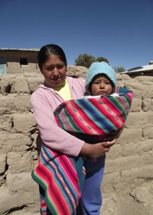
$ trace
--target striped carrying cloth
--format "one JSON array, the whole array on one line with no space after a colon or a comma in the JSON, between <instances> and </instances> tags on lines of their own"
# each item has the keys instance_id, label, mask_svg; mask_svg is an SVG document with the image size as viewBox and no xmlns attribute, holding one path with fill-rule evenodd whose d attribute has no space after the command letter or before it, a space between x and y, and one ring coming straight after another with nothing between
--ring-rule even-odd
<instances>
[{"instance_id":1,"label":"striped carrying cloth","mask_svg":"<svg viewBox=\"0 0 153 215\"><path fill-rule=\"evenodd\" d=\"M56 109L55 114L56 120L59 126L65 130L81 139L91 143L93 142L109 140L115 138L123 127L127 118L132 102L133 96L133 92L124 87L119 87L116 89L116 93L106 97L99 96L85 97L81 99L65 101Z\"/></svg>"},{"instance_id":2,"label":"striped carrying cloth","mask_svg":"<svg viewBox=\"0 0 153 215\"><path fill-rule=\"evenodd\" d=\"M45 211L50 211L50 214L57 215L76 215L76 209L78 205L80 199L81 193L79 184L79 180L76 169L76 161L68 156L64 155L50 149L43 144L40 153L38 163L34 170L32 172L32 178L40 185L44 192L44 198L41 202L41 215L45 215L49 214ZM81 164L82 169L83 164Z\"/></svg>"},{"instance_id":3,"label":"striped carrying cloth","mask_svg":"<svg viewBox=\"0 0 153 215\"><path fill-rule=\"evenodd\" d=\"M117 135L119 131L124 125L132 103L133 95L132 91L125 88L118 88L117 90L118 96L99 97L85 98L75 100L71 100L64 102L56 109L55 113L55 118L59 126L65 130L76 136L89 142L93 142L102 141L106 138L110 137L112 139ZM42 143L41 151L39 157L38 163L36 167L32 173L32 178L43 188L45 201L41 206L42 215L48 215L43 207L46 204L51 214L56 215L76 215L76 209L80 199L81 194L80 183L80 178L77 176L82 174L81 170L79 175L77 172L77 166L76 168L77 161L65 155L59 153L50 149ZM78 169L82 170L83 163L79 165L81 166ZM82 161L80 157L78 159Z\"/></svg>"}]
</instances>

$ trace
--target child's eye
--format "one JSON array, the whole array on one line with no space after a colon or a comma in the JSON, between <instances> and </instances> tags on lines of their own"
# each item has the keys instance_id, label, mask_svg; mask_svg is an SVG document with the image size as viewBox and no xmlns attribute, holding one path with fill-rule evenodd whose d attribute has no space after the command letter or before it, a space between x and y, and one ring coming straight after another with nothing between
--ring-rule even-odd
<instances>
[{"instance_id":1,"label":"child's eye","mask_svg":"<svg viewBox=\"0 0 153 215\"><path fill-rule=\"evenodd\" d=\"M110 85L108 84L112 84L109 82L105 82L105 84Z\"/></svg>"},{"instance_id":2,"label":"child's eye","mask_svg":"<svg viewBox=\"0 0 153 215\"><path fill-rule=\"evenodd\" d=\"M100 84L102 82L100 81L95 81L94 84Z\"/></svg>"}]
</instances>

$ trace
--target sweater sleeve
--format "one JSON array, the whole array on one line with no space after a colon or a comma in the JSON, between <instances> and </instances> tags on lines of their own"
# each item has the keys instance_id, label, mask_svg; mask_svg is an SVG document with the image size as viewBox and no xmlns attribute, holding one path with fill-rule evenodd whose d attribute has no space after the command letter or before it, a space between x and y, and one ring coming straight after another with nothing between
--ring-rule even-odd
<instances>
[{"instance_id":1,"label":"sweater sleeve","mask_svg":"<svg viewBox=\"0 0 153 215\"><path fill-rule=\"evenodd\" d=\"M61 152L65 154L74 156L78 156L82 147L84 143L84 141L80 140L77 138L71 135L67 132L60 128L56 123L54 118L53 109L49 103L48 99L44 96L42 92L37 91L32 94L31 98L32 108L33 108L33 112L36 122L37 123L41 138L44 144L48 146L50 148Z\"/></svg>"}]
</instances>

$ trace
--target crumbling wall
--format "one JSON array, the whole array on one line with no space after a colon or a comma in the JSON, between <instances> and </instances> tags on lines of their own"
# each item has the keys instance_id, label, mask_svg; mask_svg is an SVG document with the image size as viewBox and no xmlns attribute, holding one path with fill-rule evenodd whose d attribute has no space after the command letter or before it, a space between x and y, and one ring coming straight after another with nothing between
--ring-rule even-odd
<instances>
[{"instance_id":1,"label":"crumbling wall","mask_svg":"<svg viewBox=\"0 0 153 215\"><path fill-rule=\"evenodd\" d=\"M152 215L153 209L153 120L153 78L144 76L133 79L125 75L118 75L118 81L119 85L128 85L134 92L135 96L131 111L124 130L116 144L107 155L104 180L102 184L103 196L104 205L103 203L102 214L105 215ZM36 124L31 111L30 95L43 80L43 78L40 73L24 73L22 74L9 74L0 77L0 215L4 215L8 214L15 215L39 215L39 195L37 186L31 177L31 172L37 162L38 157L36 147ZM71 75L76 75L74 67L71 71Z\"/></svg>"},{"instance_id":2,"label":"crumbling wall","mask_svg":"<svg viewBox=\"0 0 153 215\"><path fill-rule=\"evenodd\" d=\"M133 91L135 95L131 111L130 113L124 130L116 144L107 155L104 181L102 185L102 188L104 192L103 198L104 200L103 211L102 215L152 215L153 213L153 143L153 77L142 76L132 79L127 76L121 75L123 76L118 77L123 84L129 86Z\"/></svg>"}]
</instances>

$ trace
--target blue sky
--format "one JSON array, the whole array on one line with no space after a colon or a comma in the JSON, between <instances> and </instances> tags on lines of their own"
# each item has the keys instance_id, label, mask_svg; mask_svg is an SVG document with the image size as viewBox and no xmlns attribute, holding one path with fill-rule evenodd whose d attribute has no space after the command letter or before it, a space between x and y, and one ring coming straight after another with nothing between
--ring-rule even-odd
<instances>
[{"instance_id":1,"label":"blue sky","mask_svg":"<svg viewBox=\"0 0 153 215\"><path fill-rule=\"evenodd\" d=\"M153 0L87 0L79 0L75 1L71 0L60 0L56 1L48 0L28 0L24 1L20 0L0 0L0 21L1 25L0 34L0 48L39 48L48 43L54 43L60 45L65 51L68 60L68 64L74 64L74 60L81 54L85 53L97 57L101 56L107 58L114 67L122 66L126 69L147 64L151 60L153 60Z\"/></svg>"}]
</instances>

